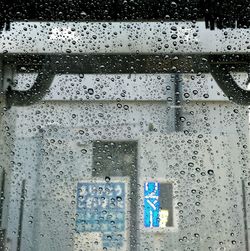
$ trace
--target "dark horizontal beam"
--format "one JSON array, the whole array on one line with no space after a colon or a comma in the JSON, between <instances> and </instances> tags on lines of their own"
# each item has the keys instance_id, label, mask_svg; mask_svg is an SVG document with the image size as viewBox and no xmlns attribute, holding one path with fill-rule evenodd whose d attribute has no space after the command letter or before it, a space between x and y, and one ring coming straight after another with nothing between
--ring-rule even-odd
<instances>
[{"instance_id":1,"label":"dark horizontal beam","mask_svg":"<svg viewBox=\"0 0 250 251\"><path fill-rule=\"evenodd\" d=\"M84 0L31 0L27 1L21 0L2 0L0 7L0 23L3 25L12 21L28 20L33 21L85 21L89 20L94 21L105 21L110 20L114 21L143 20L151 21L160 20L177 20L181 21L186 20L200 20L202 19L206 21L206 26L212 29L216 26L219 28L230 27L250 27L250 4L248 0L185 0L133 0Z\"/></svg>"},{"instance_id":2,"label":"dark horizontal beam","mask_svg":"<svg viewBox=\"0 0 250 251\"><path fill-rule=\"evenodd\" d=\"M63 73L80 74L78 73L89 74L93 74L102 73L106 74L111 73L178 73L207 73L211 71L211 61L213 64L228 65L232 65L231 70L236 71L248 71L250 63L250 55L239 55L235 54L229 55L219 55L203 54L191 55L193 54L177 55L173 54L171 55L161 54L157 55L149 54L123 54L119 55L113 54L107 54L65 55L66 54L58 55L54 54L42 55L10 55L6 54L3 58L3 64L13 66L18 72L37 72L45 65L49 65L50 70L58 74Z\"/></svg>"},{"instance_id":3,"label":"dark horizontal beam","mask_svg":"<svg viewBox=\"0 0 250 251\"><path fill-rule=\"evenodd\" d=\"M17 72L39 72L34 84L28 91L17 91L13 90L11 84L8 88L6 94L7 105L9 108L13 105L31 105L42 99L49 89L56 74L92 74L101 73L105 74L112 73L189 73L197 74L206 73L211 73L219 86L228 97L236 103L243 105L250 105L250 91L240 88L229 72L234 71L249 71L250 60L249 56L235 55L227 56L213 56L209 55L206 57L192 56L182 56L182 57L159 55L111 55L63 56L23 56L15 57L12 55L4 59L4 63L15 68Z\"/></svg>"},{"instance_id":4,"label":"dark horizontal beam","mask_svg":"<svg viewBox=\"0 0 250 251\"><path fill-rule=\"evenodd\" d=\"M209 72L208 60L205 60L206 56L185 55L181 56L169 55L164 54L160 55L123 54L119 55L109 54L97 55L93 54L81 55L55 55L6 55L3 59L3 64L13 66L18 72L38 72L44 64L49 64L51 69L55 74L66 73L77 74L81 73L86 74L93 74L125 73L173 73L180 72L184 73L197 72Z\"/></svg>"}]
</instances>

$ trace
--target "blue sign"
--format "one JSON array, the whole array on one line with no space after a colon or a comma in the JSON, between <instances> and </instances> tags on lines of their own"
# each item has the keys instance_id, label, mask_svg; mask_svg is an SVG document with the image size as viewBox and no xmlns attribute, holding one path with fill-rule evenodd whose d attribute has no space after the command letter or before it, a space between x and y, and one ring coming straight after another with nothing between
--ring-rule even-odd
<instances>
[{"instance_id":1,"label":"blue sign","mask_svg":"<svg viewBox=\"0 0 250 251\"><path fill-rule=\"evenodd\" d=\"M124 234L120 232L125 232L125 208L126 204L125 199L125 183L119 182L102 182L98 183L84 182L79 182L77 185L77 199L76 222L76 232L99 232L103 233L103 246L106 247L117 247L122 246L124 238Z\"/></svg>"},{"instance_id":2,"label":"blue sign","mask_svg":"<svg viewBox=\"0 0 250 251\"><path fill-rule=\"evenodd\" d=\"M148 182L144 184L144 226L147 227L159 227L160 225L160 204L159 200L160 192L160 183L156 182Z\"/></svg>"}]
</instances>

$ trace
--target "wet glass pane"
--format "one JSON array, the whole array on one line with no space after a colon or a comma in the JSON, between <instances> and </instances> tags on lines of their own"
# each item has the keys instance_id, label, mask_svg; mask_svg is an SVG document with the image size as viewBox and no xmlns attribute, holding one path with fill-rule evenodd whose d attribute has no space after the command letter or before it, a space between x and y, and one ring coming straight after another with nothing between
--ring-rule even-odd
<instances>
[{"instance_id":1,"label":"wet glass pane","mask_svg":"<svg viewBox=\"0 0 250 251\"><path fill-rule=\"evenodd\" d=\"M249 3L241 0L236 4L225 1L139 1L62 1L3 2L0 8L0 171L0 250L21 251L152 251L249 250L250 203L249 140L249 106L250 102L249 85Z\"/></svg>"}]
</instances>

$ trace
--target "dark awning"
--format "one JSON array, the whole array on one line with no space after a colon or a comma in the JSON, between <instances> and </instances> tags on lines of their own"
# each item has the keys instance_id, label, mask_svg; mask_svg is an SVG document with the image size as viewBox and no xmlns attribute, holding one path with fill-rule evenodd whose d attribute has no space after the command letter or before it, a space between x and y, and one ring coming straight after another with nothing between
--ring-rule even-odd
<instances>
[{"instance_id":1,"label":"dark awning","mask_svg":"<svg viewBox=\"0 0 250 251\"><path fill-rule=\"evenodd\" d=\"M30 0L26 1L20 0L2 0L0 7L0 21L1 25L14 21L22 20L47 21L84 21L88 20L95 21L126 21L130 20L137 21L142 20L153 21L160 20L164 21L171 20L181 21L186 20L205 20L207 28L213 29L216 25L218 28L229 27L250 27L250 5L249 0L184 0L131 0Z\"/></svg>"}]
</instances>

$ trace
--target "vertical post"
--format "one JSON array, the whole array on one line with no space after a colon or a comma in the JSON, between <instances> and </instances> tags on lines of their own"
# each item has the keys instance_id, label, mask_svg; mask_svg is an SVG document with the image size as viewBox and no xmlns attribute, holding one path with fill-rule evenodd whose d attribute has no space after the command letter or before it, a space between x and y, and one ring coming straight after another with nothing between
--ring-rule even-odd
<instances>
[{"instance_id":1,"label":"vertical post","mask_svg":"<svg viewBox=\"0 0 250 251\"><path fill-rule=\"evenodd\" d=\"M3 223L2 225L3 217L3 211L4 195L5 182L5 178L6 172L5 174L5 170L3 167L2 171L1 186L0 197L1 195L0 202L0 251L3 251L5 248L5 236L6 232L4 228L3 230Z\"/></svg>"},{"instance_id":2,"label":"vertical post","mask_svg":"<svg viewBox=\"0 0 250 251\"><path fill-rule=\"evenodd\" d=\"M21 197L19 213L19 219L18 228L17 245L17 251L21 251L21 247L22 231L23 216L24 206L25 192L25 188L26 182L24 179L22 182L21 195Z\"/></svg>"},{"instance_id":3,"label":"vertical post","mask_svg":"<svg viewBox=\"0 0 250 251\"><path fill-rule=\"evenodd\" d=\"M6 168L5 159L6 144L4 142L4 137L3 128L4 128L2 115L5 105L4 81L4 79L3 62L1 56L0 59L0 144L1 154L0 152L1 174L2 176L0 182L0 190L1 188L0 194L1 198L0 199L0 251L5 250L5 238L6 232L4 228L3 230L3 209L4 195L5 181L5 177L6 171L5 173Z\"/></svg>"},{"instance_id":4,"label":"vertical post","mask_svg":"<svg viewBox=\"0 0 250 251\"><path fill-rule=\"evenodd\" d=\"M3 167L2 173L1 184L0 197L1 195L0 200L0 228L2 228L2 224L3 212L3 208L4 196L5 182L5 178L6 172L5 174L5 170Z\"/></svg>"},{"instance_id":5,"label":"vertical post","mask_svg":"<svg viewBox=\"0 0 250 251\"><path fill-rule=\"evenodd\" d=\"M3 136L2 131L2 122L1 113L3 108L4 98L2 98L3 96L4 91L3 84L3 73L2 60L0 57L0 141L1 141ZM2 170L1 185L0 183L1 188L0 195L1 196L0 201L0 229L2 226L2 221L3 203L4 194L5 178L5 170L3 166L1 166ZM3 163L3 160L1 160L1 163Z\"/></svg>"},{"instance_id":6,"label":"vertical post","mask_svg":"<svg viewBox=\"0 0 250 251\"><path fill-rule=\"evenodd\" d=\"M174 92L175 98L175 102L174 106L175 112L175 131L177 132L181 131L181 123L180 119L181 115L181 109L180 105L181 101L181 96L180 79L180 75L177 73L176 72L174 79L174 83L175 89L174 87L175 94Z\"/></svg>"},{"instance_id":7,"label":"vertical post","mask_svg":"<svg viewBox=\"0 0 250 251\"><path fill-rule=\"evenodd\" d=\"M248 230L247 217L246 202L245 184L244 180L242 178L242 190L243 206L243 213L244 225L245 239L246 251L249 251L249 247L248 234Z\"/></svg>"}]
</instances>

